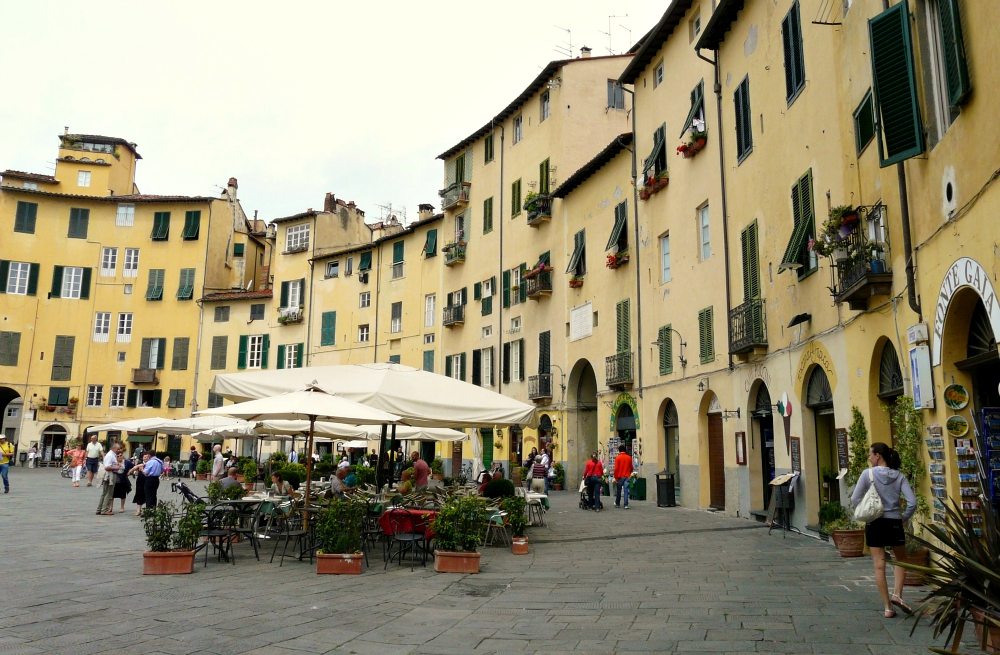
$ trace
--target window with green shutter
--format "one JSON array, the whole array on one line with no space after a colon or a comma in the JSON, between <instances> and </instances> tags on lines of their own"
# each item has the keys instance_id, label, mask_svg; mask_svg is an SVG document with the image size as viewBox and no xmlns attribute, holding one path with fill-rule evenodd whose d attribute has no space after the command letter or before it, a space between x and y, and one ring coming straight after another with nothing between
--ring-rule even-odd
<instances>
[{"instance_id":1,"label":"window with green shutter","mask_svg":"<svg viewBox=\"0 0 1000 655\"><path fill-rule=\"evenodd\" d=\"M38 205L37 203L33 203L18 201L16 211L14 227L14 232L26 233L35 234L35 229Z\"/></svg>"},{"instance_id":2,"label":"window with green shutter","mask_svg":"<svg viewBox=\"0 0 1000 655\"><path fill-rule=\"evenodd\" d=\"M437 253L437 229L432 229L427 232L425 243L423 249L423 254L427 257L434 257Z\"/></svg>"},{"instance_id":3,"label":"window with green shutter","mask_svg":"<svg viewBox=\"0 0 1000 655\"><path fill-rule=\"evenodd\" d=\"M482 297L482 283L477 281L474 285L474 301L479 301Z\"/></svg>"},{"instance_id":4,"label":"window with green shutter","mask_svg":"<svg viewBox=\"0 0 1000 655\"><path fill-rule=\"evenodd\" d=\"M282 344L277 346L277 358L276 369L285 369L286 350L286 346Z\"/></svg>"},{"instance_id":5,"label":"window with green shutter","mask_svg":"<svg viewBox=\"0 0 1000 655\"><path fill-rule=\"evenodd\" d=\"M741 247L743 267L743 279L744 301L760 298L759 262L758 253L758 226L756 220L741 231Z\"/></svg>"},{"instance_id":6,"label":"window with green shutter","mask_svg":"<svg viewBox=\"0 0 1000 655\"><path fill-rule=\"evenodd\" d=\"M665 137L665 133L666 127L664 123L654 131L652 149L650 155L644 160L643 171L643 177L658 176L667 171L667 163Z\"/></svg>"},{"instance_id":7,"label":"window with green shutter","mask_svg":"<svg viewBox=\"0 0 1000 655\"><path fill-rule=\"evenodd\" d=\"M210 370L225 370L227 364L228 336L220 335L222 336L213 336L210 364Z\"/></svg>"},{"instance_id":8,"label":"window with green shutter","mask_svg":"<svg viewBox=\"0 0 1000 655\"><path fill-rule=\"evenodd\" d=\"M21 336L20 332L0 331L0 366L18 366L19 347Z\"/></svg>"},{"instance_id":9,"label":"window with green shutter","mask_svg":"<svg viewBox=\"0 0 1000 655\"><path fill-rule=\"evenodd\" d=\"M715 359L714 336L713 307L709 307L699 311L698 317L699 333L699 350L700 360L702 364L712 363Z\"/></svg>"},{"instance_id":10,"label":"window with green shutter","mask_svg":"<svg viewBox=\"0 0 1000 655\"><path fill-rule=\"evenodd\" d=\"M153 227L151 234L151 239L155 241L163 241L168 240L169 235L170 217L170 212L154 212Z\"/></svg>"},{"instance_id":11,"label":"window with green shutter","mask_svg":"<svg viewBox=\"0 0 1000 655\"><path fill-rule=\"evenodd\" d=\"M321 314L321 345L326 346L332 346L336 345L336 311L328 311Z\"/></svg>"},{"instance_id":12,"label":"window with green shutter","mask_svg":"<svg viewBox=\"0 0 1000 655\"><path fill-rule=\"evenodd\" d=\"M527 271L527 264L523 262L520 266L520 273L519 278L520 282L518 290L520 303L525 303L527 298L527 284L525 280L525 274Z\"/></svg>"},{"instance_id":13,"label":"window with green shutter","mask_svg":"<svg viewBox=\"0 0 1000 655\"><path fill-rule=\"evenodd\" d=\"M517 216L521 213L522 207L521 180L519 179L512 183L511 192L511 217L513 218Z\"/></svg>"},{"instance_id":14,"label":"window with green shutter","mask_svg":"<svg viewBox=\"0 0 1000 655\"><path fill-rule=\"evenodd\" d=\"M208 396L207 408L213 408L222 407L224 403L224 398L220 395L213 392L209 391Z\"/></svg>"},{"instance_id":15,"label":"window with green shutter","mask_svg":"<svg viewBox=\"0 0 1000 655\"><path fill-rule=\"evenodd\" d=\"M484 164L488 164L494 160L494 133L489 133L484 140Z\"/></svg>"},{"instance_id":16,"label":"window with green shutter","mask_svg":"<svg viewBox=\"0 0 1000 655\"><path fill-rule=\"evenodd\" d=\"M919 106L912 42L909 24L908 3L901 2L869 20L869 30L873 79L873 93L876 111L876 118L881 136L879 140L880 166L885 167L923 153L925 146Z\"/></svg>"},{"instance_id":17,"label":"window with green shutter","mask_svg":"<svg viewBox=\"0 0 1000 655\"><path fill-rule=\"evenodd\" d=\"M47 400L47 404L57 406L65 406L69 404L69 387L49 387L49 391Z\"/></svg>"},{"instance_id":18,"label":"window with green shutter","mask_svg":"<svg viewBox=\"0 0 1000 655\"><path fill-rule=\"evenodd\" d=\"M174 337L171 370L187 370L188 366L188 359L190 339L187 337Z\"/></svg>"},{"instance_id":19,"label":"window with green shutter","mask_svg":"<svg viewBox=\"0 0 1000 655\"><path fill-rule=\"evenodd\" d=\"M185 406L186 390L184 389L169 389L168 395L167 408L182 408Z\"/></svg>"},{"instance_id":20,"label":"window with green shutter","mask_svg":"<svg viewBox=\"0 0 1000 655\"><path fill-rule=\"evenodd\" d=\"M390 355L389 359L389 363L398 364L402 363L401 362L401 356L397 354L398 355Z\"/></svg>"},{"instance_id":21,"label":"window with green shutter","mask_svg":"<svg viewBox=\"0 0 1000 655\"><path fill-rule=\"evenodd\" d=\"M690 128L694 131L704 130L705 126L704 121L704 80L702 79L696 87L691 92L691 104L689 112L682 126L680 137L684 137L686 131ZM696 120L700 121L699 125L692 125Z\"/></svg>"},{"instance_id":22,"label":"window with green shutter","mask_svg":"<svg viewBox=\"0 0 1000 655\"><path fill-rule=\"evenodd\" d=\"M83 239L87 239L89 224L89 209L71 208L69 221L68 238Z\"/></svg>"},{"instance_id":23,"label":"window with green shutter","mask_svg":"<svg viewBox=\"0 0 1000 655\"><path fill-rule=\"evenodd\" d=\"M195 280L195 268L180 269L180 280L177 295L177 299L182 300L189 300L193 299L193 295Z\"/></svg>"},{"instance_id":24,"label":"window with green shutter","mask_svg":"<svg viewBox=\"0 0 1000 655\"><path fill-rule=\"evenodd\" d=\"M233 257L243 257L245 250L245 244L241 243L235 243L233 246Z\"/></svg>"},{"instance_id":25,"label":"window with green shutter","mask_svg":"<svg viewBox=\"0 0 1000 655\"><path fill-rule=\"evenodd\" d=\"M673 366L671 325L667 325L659 328L657 342L659 353L659 375L668 375L673 373Z\"/></svg>"},{"instance_id":26,"label":"window with green shutter","mask_svg":"<svg viewBox=\"0 0 1000 655\"><path fill-rule=\"evenodd\" d=\"M856 149L856 153L860 155L874 137L876 133L873 102L871 89L865 95L861 103L855 110L853 114Z\"/></svg>"},{"instance_id":27,"label":"window with green shutter","mask_svg":"<svg viewBox=\"0 0 1000 655\"><path fill-rule=\"evenodd\" d=\"M366 251L361 253L360 258L358 270L360 272L367 271L371 269L372 265L372 251Z\"/></svg>"},{"instance_id":28,"label":"window with green shutter","mask_svg":"<svg viewBox=\"0 0 1000 655\"><path fill-rule=\"evenodd\" d=\"M502 273L502 308L509 308L511 304L511 274L509 270L504 270Z\"/></svg>"},{"instance_id":29,"label":"window with green shutter","mask_svg":"<svg viewBox=\"0 0 1000 655\"><path fill-rule=\"evenodd\" d=\"M551 331L544 331L539 334L538 374L545 375L550 373L551 365Z\"/></svg>"},{"instance_id":30,"label":"window with green shutter","mask_svg":"<svg viewBox=\"0 0 1000 655\"><path fill-rule=\"evenodd\" d=\"M147 291L145 299L157 301L162 300L163 296L163 291L165 279L165 269L150 269L149 274Z\"/></svg>"},{"instance_id":31,"label":"window with green shutter","mask_svg":"<svg viewBox=\"0 0 1000 655\"><path fill-rule=\"evenodd\" d=\"M793 227L792 234L778 268L779 273L786 269L797 270L799 278L804 276L816 268L818 262L813 254L806 246L815 233L815 222L812 173L811 169L793 185L791 191L791 200L793 215Z\"/></svg>"},{"instance_id":32,"label":"window with green shutter","mask_svg":"<svg viewBox=\"0 0 1000 655\"><path fill-rule=\"evenodd\" d=\"M397 264L403 262L404 258L404 241L401 240L393 243L393 264Z\"/></svg>"},{"instance_id":33,"label":"window with green shutter","mask_svg":"<svg viewBox=\"0 0 1000 655\"><path fill-rule=\"evenodd\" d=\"M549 158L539 164L539 194L548 194L550 190L550 167Z\"/></svg>"},{"instance_id":34,"label":"window with green shutter","mask_svg":"<svg viewBox=\"0 0 1000 655\"><path fill-rule=\"evenodd\" d=\"M784 55L784 62L786 89L786 102L790 106L805 86L804 61L799 1L795 0L782 22L782 36Z\"/></svg>"},{"instance_id":35,"label":"window with green shutter","mask_svg":"<svg viewBox=\"0 0 1000 655\"><path fill-rule=\"evenodd\" d=\"M579 277L586 273L586 267L585 246L586 242L584 229L574 234L574 249L567 268L566 273Z\"/></svg>"},{"instance_id":36,"label":"window with green shutter","mask_svg":"<svg viewBox=\"0 0 1000 655\"><path fill-rule=\"evenodd\" d=\"M435 350L427 350L423 352L423 361L422 368L424 371L434 373L434 356Z\"/></svg>"},{"instance_id":37,"label":"window with green shutter","mask_svg":"<svg viewBox=\"0 0 1000 655\"><path fill-rule=\"evenodd\" d=\"M51 380L56 381L67 381L71 379L72 375L72 368L75 345L75 337L59 335L55 339L55 343L52 361Z\"/></svg>"},{"instance_id":38,"label":"window with green shutter","mask_svg":"<svg viewBox=\"0 0 1000 655\"><path fill-rule=\"evenodd\" d=\"M627 227L628 209L627 200L617 204L615 208L615 220L612 231L606 246L606 251L617 246L617 252L624 252L628 250L628 232Z\"/></svg>"},{"instance_id":39,"label":"window with green shutter","mask_svg":"<svg viewBox=\"0 0 1000 655\"><path fill-rule=\"evenodd\" d=\"M949 103L953 111L967 98L971 89L964 45L964 41L958 0L937 0L937 5L941 30L941 40Z\"/></svg>"},{"instance_id":40,"label":"window with green shutter","mask_svg":"<svg viewBox=\"0 0 1000 655\"><path fill-rule=\"evenodd\" d=\"M483 209L483 235L492 232L493 228L493 196L484 200Z\"/></svg>"},{"instance_id":41,"label":"window with green shutter","mask_svg":"<svg viewBox=\"0 0 1000 655\"><path fill-rule=\"evenodd\" d=\"M238 361L237 368L242 370L247 368L248 344L249 336L247 335L241 335L239 338Z\"/></svg>"},{"instance_id":42,"label":"window with green shutter","mask_svg":"<svg viewBox=\"0 0 1000 655\"><path fill-rule=\"evenodd\" d=\"M617 303L616 308L616 353L625 353L630 352L630 322L629 318L630 312L630 299L625 299Z\"/></svg>"},{"instance_id":43,"label":"window with green shutter","mask_svg":"<svg viewBox=\"0 0 1000 655\"><path fill-rule=\"evenodd\" d=\"M753 148L752 129L752 121L750 105L749 84L749 76L746 76L736 89L734 93L736 144L738 163L740 163L749 155Z\"/></svg>"},{"instance_id":44,"label":"window with green shutter","mask_svg":"<svg viewBox=\"0 0 1000 655\"><path fill-rule=\"evenodd\" d=\"M198 240L200 229L200 223L201 211L187 211L185 214L185 223L182 235L182 240Z\"/></svg>"}]
</instances>

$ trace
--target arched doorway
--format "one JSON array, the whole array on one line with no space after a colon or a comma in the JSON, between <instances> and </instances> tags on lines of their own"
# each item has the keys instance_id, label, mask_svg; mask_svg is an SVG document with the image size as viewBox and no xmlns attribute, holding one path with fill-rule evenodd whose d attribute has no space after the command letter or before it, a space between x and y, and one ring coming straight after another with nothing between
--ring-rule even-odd
<instances>
[{"instance_id":1,"label":"arched doorway","mask_svg":"<svg viewBox=\"0 0 1000 655\"><path fill-rule=\"evenodd\" d=\"M809 379L806 396L806 407L812 410L814 416L817 465L820 504L840 500L839 485L836 479L838 474L838 462L836 446L833 396L828 377L822 367L815 365Z\"/></svg>"},{"instance_id":2,"label":"arched doorway","mask_svg":"<svg viewBox=\"0 0 1000 655\"><path fill-rule=\"evenodd\" d=\"M597 379L592 365L585 358L576 362L569 374L570 406L567 416L568 424L564 427L567 431L565 462L567 480L579 480L582 476L583 468L592 453L598 452L598 422Z\"/></svg>"},{"instance_id":3,"label":"arched doorway","mask_svg":"<svg viewBox=\"0 0 1000 655\"><path fill-rule=\"evenodd\" d=\"M676 502L680 504L680 483L679 468L680 464L679 449L679 420L676 406L672 400L666 399L664 408L662 425L664 444L665 464L664 470L674 475L675 497Z\"/></svg>"},{"instance_id":4,"label":"arched doorway","mask_svg":"<svg viewBox=\"0 0 1000 655\"><path fill-rule=\"evenodd\" d=\"M765 510L769 507L772 489L770 482L775 478L775 457L773 416L773 407L767 386L762 381L757 388L753 408L750 413L753 424L752 428L754 433L753 437L760 446L759 450L760 458L762 493L763 504L761 508Z\"/></svg>"},{"instance_id":5,"label":"arched doorway","mask_svg":"<svg viewBox=\"0 0 1000 655\"><path fill-rule=\"evenodd\" d=\"M8 387L0 387L0 432L15 449L15 454L18 447L19 432L24 411L23 400L16 390Z\"/></svg>"},{"instance_id":6,"label":"arched doorway","mask_svg":"<svg viewBox=\"0 0 1000 655\"><path fill-rule=\"evenodd\" d=\"M619 407L616 416L615 431L618 446L624 445L628 454L632 455L636 433L636 423L634 411L627 403L622 403ZM613 459L614 454L609 453L609 461ZM619 450L615 446L614 451Z\"/></svg>"},{"instance_id":7,"label":"arched doorway","mask_svg":"<svg viewBox=\"0 0 1000 655\"><path fill-rule=\"evenodd\" d=\"M880 357L879 368L878 398L889 410L889 429L891 446L895 445L894 423L892 419L895 409L895 402L904 392L904 383L897 353L890 340L885 340Z\"/></svg>"},{"instance_id":8,"label":"arched doorway","mask_svg":"<svg viewBox=\"0 0 1000 655\"><path fill-rule=\"evenodd\" d=\"M546 414L542 414L539 419L538 434L538 444L539 452L548 447L551 447L553 439L552 436L552 425L551 418Z\"/></svg>"},{"instance_id":9,"label":"arched doorway","mask_svg":"<svg viewBox=\"0 0 1000 655\"><path fill-rule=\"evenodd\" d=\"M57 452L61 455L65 450L67 431L63 426L56 424L48 426L43 430L39 447L40 459L43 464L48 465L48 463L57 461L55 455Z\"/></svg>"},{"instance_id":10,"label":"arched doorway","mask_svg":"<svg viewBox=\"0 0 1000 655\"><path fill-rule=\"evenodd\" d=\"M706 446L709 484L709 506L713 509L724 511L726 504L725 462L724 447L722 409L717 396L709 390L702 400L702 411L705 418L704 428L707 439L701 443Z\"/></svg>"},{"instance_id":11,"label":"arched doorway","mask_svg":"<svg viewBox=\"0 0 1000 655\"><path fill-rule=\"evenodd\" d=\"M996 337L993 332L989 316L981 300L977 300L969 325L966 349L966 358L955 363L956 368L967 373L971 377L972 387L971 391L974 409L974 417L978 428L982 433L981 417L983 407L1000 407L1000 359Z\"/></svg>"}]
</instances>

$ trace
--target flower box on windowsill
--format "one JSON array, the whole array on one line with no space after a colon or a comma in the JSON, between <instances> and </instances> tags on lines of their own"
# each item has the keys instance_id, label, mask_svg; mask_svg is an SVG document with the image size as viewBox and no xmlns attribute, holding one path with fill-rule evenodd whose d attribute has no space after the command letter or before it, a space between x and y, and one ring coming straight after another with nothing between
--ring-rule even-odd
<instances>
[{"instance_id":1,"label":"flower box on windowsill","mask_svg":"<svg viewBox=\"0 0 1000 655\"><path fill-rule=\"evenodd\" d=\"M653 195L657 193L668 186L669 180L669 176L665 173L658 177L650 176L646 181L645 185L640 187L639 194L641 200L646 200Z\"/></svg>"},{"instance_id":2,"label":"flower box on windowsill","mask_svg":"<svg viewBox=\"0 0 1000 655\"><path fill-rule=\"evenodd\" d=\"M279 309L278 323L282 325L301 323L303 320L304 316L301 308L297 309Z\"/></svg>"},{"instance_id":3,"label":"flower box on windowsill","mask_svg":"<svg viewBox=\"0 0 1000 655\"><path fill-rule=\"evenodd\" d=\"M527 270L522 277L524 279L530 279L535 277L543 271L552 271L554 267L548 266L544 266Z\"/></svg>"},{"instance_id":4,"label":"flower box on windowsill","mask_svg":"<svg viewBox=\"0 0 1000 655\"><path fill-rule=\"evenodd\" d=\"M308 251L308 245L302 245L304 246L299 246L292 248L287 249L283 254L293 254Z\"/></svg>"},{"instance_id":5,"label":"flower box on windowsill","mask_svg":"<svg viewBox=\"0 0 1000 655\"><path fill-rule=\"evenodd\" d=\"M691 158L693 157L704 148L707 142L707 137L701 136L688 143L683 144L677 148L677 153L683 155L684 158Z\"/></svg>"},{"instance_id":6,"label":"flower box on windowsill","mask_svg":"<svg viewBox=\"0 0 1000 655\"><path fill-rule=\"evenodd\" d=\"M582 288L584 283L584 279L580 278L573 278L569 280L569 288Z\"/></svg>"},{"instance_id":7,"label":"flower box on windowsill","mask_svg":"<svg viewBox=\"0 0 1000 655\"><path fill-rule=\"evenodd\" d=\"M629 254L627 250L616 254L609 254L607 257L607 262L606 264L609 269L617 269L629 261Z\"/></svg>"}]
</instances>

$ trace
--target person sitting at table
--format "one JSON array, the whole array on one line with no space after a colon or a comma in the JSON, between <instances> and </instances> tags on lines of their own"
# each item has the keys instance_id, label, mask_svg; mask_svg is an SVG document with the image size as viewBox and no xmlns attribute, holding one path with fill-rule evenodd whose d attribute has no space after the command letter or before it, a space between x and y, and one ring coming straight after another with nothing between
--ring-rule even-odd
<instances>
[{"instance_id":1,"label":"person sitting at table","mask_svg":"<svg viewBox=\"0 0 1000 655\"><path fill-rule=\"evenodd\" d=\"M230 467L227 472L227 476L220 483L221 489L227 489L233 486L239 486L240 484L236 479L239 470L235 467Z\"/></svg>"},{"instance_id":2,"label":"person sitting at table","mask_svg":"<svg viewBox=\"0 0 1000 655\"><path fill-rule=\"evenodd\" d=\"M271 477L272 481L272 484L269 491L277 495L282 495L284 496L293 495L293 490L292 485L288 482L283 480L283 478L280 472L274 472Z\"/></svg>"},{"instance_id":3,"label":"person sitting at table","mask_svg":"<svg viewBox=\"0 0 1000 655\"><path fill-rule=\"evenodd\" d=\"M331 483L330 490L335 497L339 498L343 498L343 493L347 486L345 483L345 479L347 476L348 469L341 468L337 470L335 476L331 478Z\"/></svg>"},{"instance_id":4,"label":"person sitting at table","mask_svg":"<svg viewBox=\"0 0 1000 655\"><path fill-rule=\"evenodd\" d=\"M348 472L344 479L344 485L347 490L355 490L358 486L358 480L357 476L353 470L346 469Z\"/></svg>"}]
</instances>

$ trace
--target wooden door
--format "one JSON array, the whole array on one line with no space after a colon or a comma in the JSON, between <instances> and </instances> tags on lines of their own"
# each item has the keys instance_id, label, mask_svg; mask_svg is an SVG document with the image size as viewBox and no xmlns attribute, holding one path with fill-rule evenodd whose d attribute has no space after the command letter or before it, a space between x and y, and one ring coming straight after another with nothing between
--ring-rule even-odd
<instances>
[{"instance_id":1,"label":"wooden door","mask_svg":"<svg viewBox=\"0 0 1000 655\"><path fill-rule=\"evenodd\" d=\"M462 442L453 442L452 463L452 469L451 476L458 476L462 470Z\"/></svg>"},{"instance_id":2,"label":"wooden door","mask_svg":"<svg viewBox=\"0 0 1000 655\"><path fill-rule=\"evenodd\" d=\"M710 493L710 506L715 509L725 510L725 482L724 459L723 430L723 421L720 413L708 414L708 437L709 459Z\"/></svg>"}]
</instances>

